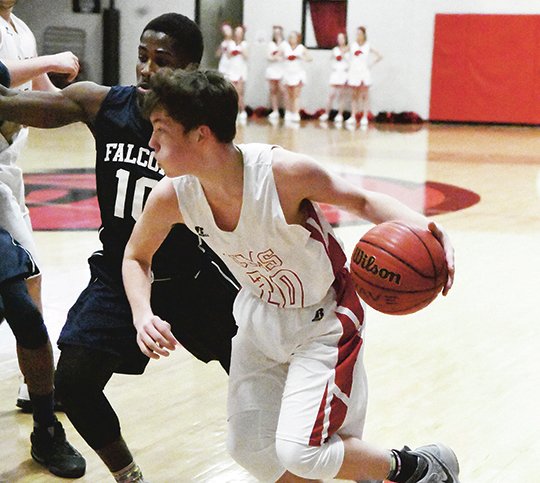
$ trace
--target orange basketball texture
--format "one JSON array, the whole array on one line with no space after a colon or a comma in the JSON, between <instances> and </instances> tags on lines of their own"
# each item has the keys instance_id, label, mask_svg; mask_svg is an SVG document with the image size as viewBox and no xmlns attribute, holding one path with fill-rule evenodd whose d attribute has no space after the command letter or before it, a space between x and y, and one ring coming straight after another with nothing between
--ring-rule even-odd
<instances>
[{"instance_id":1,"label":"orange basketball texture","mask_svg":"<svg viewBox=\"0 0 540 483\"><path fill-rule=\"evenodd\" d=\"M401 315L412 313L424 308L436 298L447 280L447 269L444 251L442 246L429 230L398 221L392 221L377 225L366 233L357 244L352 254L350 269L357 293L369 305L375 309L386 314Z\"/></svg>"}]
</instances>

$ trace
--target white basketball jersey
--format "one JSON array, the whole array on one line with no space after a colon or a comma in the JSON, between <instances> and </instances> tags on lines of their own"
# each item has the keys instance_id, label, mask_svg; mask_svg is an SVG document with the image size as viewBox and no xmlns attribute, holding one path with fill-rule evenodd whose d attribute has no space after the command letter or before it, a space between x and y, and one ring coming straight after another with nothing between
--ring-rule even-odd
<instances>
[{"instance_id":1,"label":"white basketball jersey","mask_svg":"<svg viewBox=\"0 0 540 483\"><path fill-rule=\"evenodd\" d=\"M211 210L199 180L193 176L182 176L173 180L179 201L179 206L186 225L201 237L225 262L242 286L267 303L284 308L302 308L318 303L325 297L335 280L335 276L345 265L346 257L330 226L315 203L306 202L308 216L306 227L288 224L282 211L272 171L272 151L275 146L263 144L246 144L237 146L242 153L244 164L244 181L242 207L237 227L231 232L221 230L216 224Z\"/></svg>"},{"instance_id":2,"label":"white basketball jersey","mask_svg":"<svg viewBox=\"0 0 540 483\"><path fill-rule=\"evenodd\" d=\"M3 17L0 17L0 59L17 60L21 60L36 57L37 53L36 43L34 35L25 23L11 13L11 22L7 22ZM32 82L30 81L17 87L18 89L27 90L31 89Z\"/></svg>"},{"instance_id":3,"label":"white basketball jersey","mask_svg":"<svg viewBox=\"0 0 540 483\"><path fill-rule=\"evenodd\" d=\"M7 184L12 190L20 205L24 207L24 194L21 171L15 164L21 150L25 146L29 129L20 127L17 130L9 126L10 134L6 139L2 127L0 129L0 182ZM7 22L4 18L0 16L0 59L21 60L37 56L35 38L26 24L11 13L11 22ZM31 89L33 83L30 81L16 88L23 90Z\"/></svg>"}]
</instances>

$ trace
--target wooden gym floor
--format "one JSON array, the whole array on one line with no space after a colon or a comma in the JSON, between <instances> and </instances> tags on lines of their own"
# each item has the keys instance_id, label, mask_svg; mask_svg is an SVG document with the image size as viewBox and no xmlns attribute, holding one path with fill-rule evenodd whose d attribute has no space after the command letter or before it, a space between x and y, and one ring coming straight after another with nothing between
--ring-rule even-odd
<instances>
[{"instance_id":1,"label":"wooden gym floor","mask_svg":"<svg viewBox=\"0 0 540 483\"><path fill-rule=\"evenodd\" d=\"M463 483L511 483L536 479L540 450L538 397L540 393L540 311L536 303L540 293L540 129L531 127L436 125L413 127L369 126L368 130L348 130L306 121L299 126L272 125L263 120L240 125L237 142L271 142L312 155L322 163L356 180L369 179L419 208L444 207L444 213L435 216L448 230L455 244L457 269L455 285L448 297L437 299L432 305L415 315L391 317L369 310L365 361L371 385L365 439L385 447L415 446L442 440L454 448L460 460ZM145 376L115 376L106 391L121 419L124 435L146 477L153 483L200 482L250 482L254 480L231 460L225 449L225 407L227 378L215 362L205 366L181 349L168 359L151 362ZM53 343L57 337L67 311L88 280L86 257L98 246L96 231L39 231L35 233L44 280L45 317ZM0 337L0 482L48 482L57 481L29 457L30 416L20 413L15 406L19 379L13 338L6 323L1 325ZM34 130L19 163L26 173L93 167L93 141L83 124L47 131ZM105 467L60 413L71 442L86 456L88 468L81 482L111 482ZM350 255L354 243L369 226L349 222L338 230ZM460 210L472 193L480 196L479 202Z\"/></svg>"}]
</instances>

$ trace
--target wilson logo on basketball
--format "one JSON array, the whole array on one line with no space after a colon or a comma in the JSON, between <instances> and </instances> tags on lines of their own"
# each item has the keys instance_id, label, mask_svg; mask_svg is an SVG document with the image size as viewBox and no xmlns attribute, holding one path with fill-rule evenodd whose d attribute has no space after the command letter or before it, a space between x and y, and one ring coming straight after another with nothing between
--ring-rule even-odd
<instances>
[{"instance_id":1,"label":"wilson logo on basketball","mask_svg":"<svg viewBox=\"0 0 540 483\"><path fill-rule=\"evenodd\" d=\"M388 279L388 281L397 285L400 285L401 281L401 274L393 272L383 267L379 267L376 262L378 260L373 256L369 256L360 248L356 247L353 253L352 259L357 266L370 273L378 276L382 279Z\"/></svg>"}]
</instances>

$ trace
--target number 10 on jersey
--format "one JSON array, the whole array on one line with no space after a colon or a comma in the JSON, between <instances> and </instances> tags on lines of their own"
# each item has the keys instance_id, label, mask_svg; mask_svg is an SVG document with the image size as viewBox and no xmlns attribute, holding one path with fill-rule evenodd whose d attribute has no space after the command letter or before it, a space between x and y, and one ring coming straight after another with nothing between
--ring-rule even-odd
<instances>
[{"instance_id":1,"label":"number 10 on jersey","mask_svg":"<svg viewBox=\"0 0 540 483\"><path fill-rule=\"evenodd\" d=\"M156 186L159 181L154 179L143 177L139 178L134 181L135 175L124 169L119 169L116 174L118 181L115 205L114 216L119 218L126 219L129 215L136 221L142 213L146 199L150 191ZM130 213L126 213L128 205L127 196L130 191L130 181L135 184L132 190L133 196Z\"/></svg>"}]
</instances>

